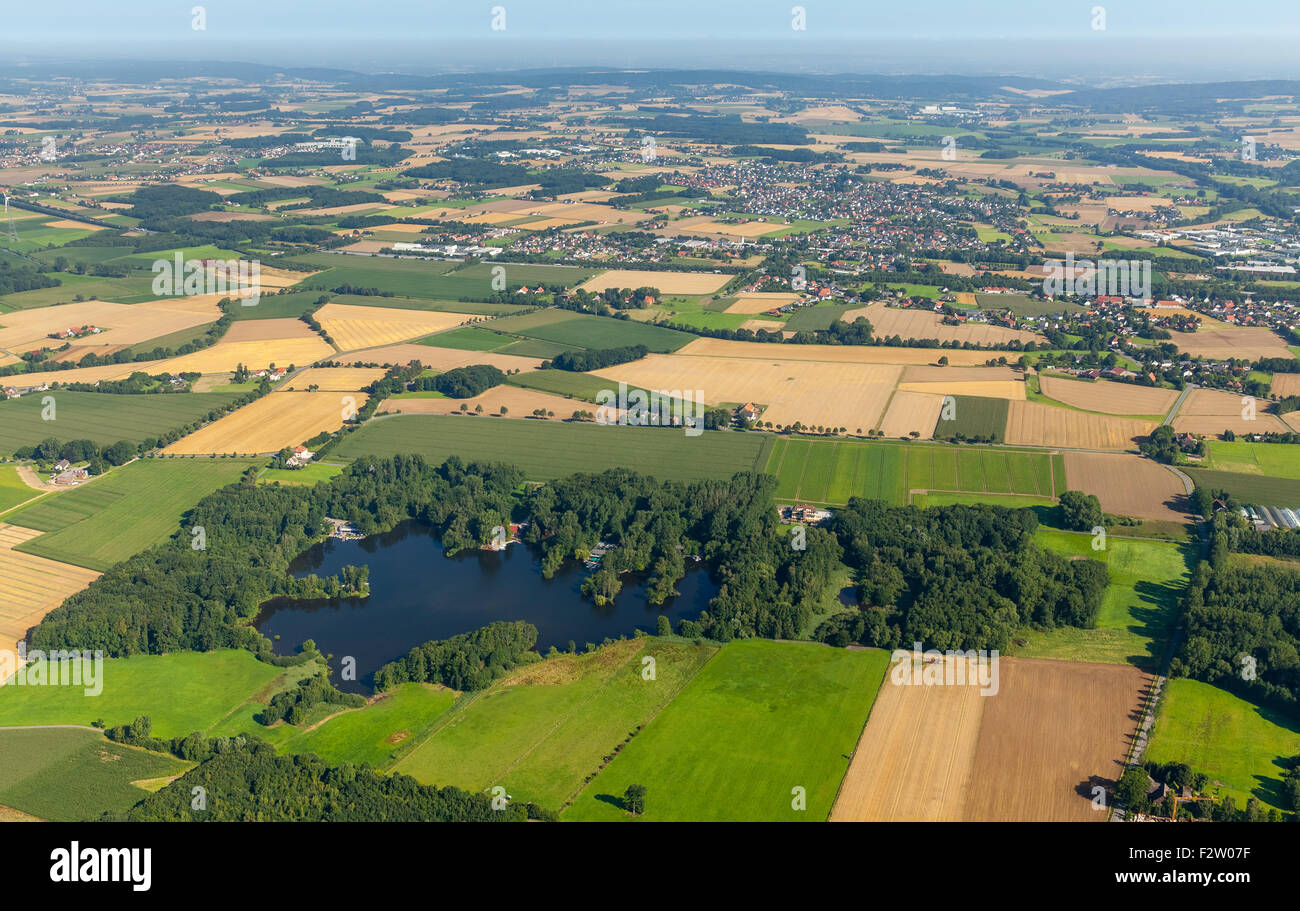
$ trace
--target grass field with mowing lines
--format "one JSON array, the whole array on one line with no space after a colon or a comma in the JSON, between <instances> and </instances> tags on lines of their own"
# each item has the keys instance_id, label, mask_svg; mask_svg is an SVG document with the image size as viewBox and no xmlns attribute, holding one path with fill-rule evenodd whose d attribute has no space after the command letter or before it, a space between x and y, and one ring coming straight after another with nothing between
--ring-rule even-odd
<instances>
[{"instance_id":1,"label":"grass field with mowing lines","mask_svg":"<svg viewBox=\"0 0 1300 911\"><path fill-rule=\"evenodd\" d=\"M1187 467L1183 469L1193 480L1197 487L1206 487L1213 490L1225 490L1238 500L1248 504L1300 508L1300 480L1242 473L1229 471L1200 469ZM1284 447L1286 444L1262 444Z\"/></svg>"},{"instance_id":2,"label":"grass field with mowing lines","mask_svg":"<svg viewBox=\"0 0 1300 911\"><path fill-rule=\"evenodd\" d=\"M960 434L967 438L977 436L1000 441L1006 439L1006 428L1010 402L1006 399L957 395L952 397L955 401L952 420L945 420L942 411L933 435L937 439L947 439Z\"/></svg>"},{"instance_id":3,"label":"grass field with mowing lines","mask_svg":"<svg viewBox=\"0 0 1300 911\"><path fill-rule=\"evenodd\" d=\"M74 729L0 731L0 803L50 821L93 821L105 812L124 812L145 797L148 792L130 782L183 774L193 763L107 741L100 733Z\"/></svg>"},{"instance_id":4,"label":"grass field with mowing lines","mask_svg":"<svg viewBox=\"0 0 1300 911\"><path fill-rule=\"evenodd\" d=\"M647 787L645 820L736 820L825 821L885 672L889 653L880 650L850 651L809 644L750 639L733 642L723 648L662 712L586 787L563 818L573 820L627 820L619 800L630 783ZM805 789L806 810L792 809L793 788Z\"/></svg>"},{"instance_id":5,"label":"grass field with mowing lines","mask_svg":"<svg viewBox=\"0 0 1300 911\"><path fill-rule=\"evenodd\" d=\"M89 698L79 686L5 686L0 701L0 734L6 726L71 724L88 725L101 718L110 726L132 722L139 715L151 716L154 737L169 738L207 729L244 701L274 680L284 670L260 661L246 650L223 650L205 653L183 652L160 656L136 656L104 659L102 693Z\"/></svg>"},{"instance_id":6,"label":"grass field with mowing lines","mask_svg":"<svg viewBox=\"0 0 1300 911\"><path fill-rule=\"evenodd\" d=\"M192 393L124 395L103 393L55 390L42 393L29 393L18 398L0 402L0 453L12 453L23 446L33 446L50 437L65 441L89 439L102 446L124 440L136 444L204 417L211 411L225 407L238 396L231 393ZM53 412L47 411L43 402L47 396L54 399ZM53 414L53 420L45 420L42 414Z\"/></svg>"},{"instance_id":7,"label":"grass field with mowing lines","mask_svg":"<svg viewBox=\"0 0 1300 911\"><path fill-rule=\"evenodd\" d=\"M258 483L282 483L288 485L313 486L319 482L329 480L344 470L345 466L336 464L324 463L312 463L298 469L267 469L258 476Z\"/></svg>"},{"instance_id":8,"label":"grass field with mowing lines","mask_svg":"<svg viewBox=\"0 0 1300 911\"><path fill-rule=\"evenodd\" d=\"M1094 630L1064 627L1049 631L1023 630L1017 633L1010 653L1014 656L1131 664L1146 670L1156 670L1163 659L1169 632L1176 618L1179 603L1197 553L1193 545L1120 538L1109 534L1104 551L1093 551L1091 535L1039 527L1036 537L1038 544L1069 558L1080 557L1105 562L1111 577Z\"/></svg>"},{"instance_id":9,"label":"grass field with mowing lines","mask_svg":"<svg viewBox=\"0 0 1300 911\"><path fill-rule=\"evenodd\" d=\"M1205 462L1205 468L1221 471L1243 473L1295 480L1300 480L1300 451L1290 444L1278 444L1206 440L1208 456Z\"/></svg>"},{"instance_id":10,"label":"grass field with mowing lines","mask_svg":"<svg viewBox=\"0 0 1300 911\"><path fill-rule=\"evenodd\" d=\"M259 460L221 459L140 459L73 489L44 498L5 517L7 523L46 532L14 549L101 571L169 538L178 528L182 515L206 495L237 480L246 468L263 463Z\"/></svg>"},{"instance_id":11,"label":"grass field with mowing lines","mask_svg":"<svg viewBox=\"0 0 1300 911\"><path fill-rule=\"evenodd\" d=\"M548 480L577 472L599 472L616 465L666 480L725 479L737 472L762 470L771 440L762 435L725 431L705 431L696 437L687 437L682 430L669 428L644 428L561 422L426 415L402 415L373 421L348 436L331 454L332 458L351 459L367 455L386 456L398 453L418 453L437 463L455 454L466 460L509 462L520 466L532 480Z\"/></svg>"},{"instance_id":12,"label":"grass field with mowing lines","mask_svg":"<svg viewBox=\"0 0 1300 911\"><path fill-rule=\"evenodd\" d=\"M1282 760L1300 754L1300 724L1272 710L1256 705L1209 684L1189 679L1170 679L1159 708L1146 758L1157 763L1181 762L1223 784L1218 794L1233 796L1240 810L1252 795L1268 806L1290 812L1281 793Z\"/></svg>"},{"instance_id":13,"label":"grass field with mowing lines","mask_svg":"<svg viewBox=\"0 0 1300 911\"><path fill-rule=\"evenodd\" d=\"M850 440L777 438L764 470L778 477L777 499L843 505L851 496L863 496L901 505L907 503L910 490L943 491L965 494L990 494L986 502L1002 503L1008 493L1037 498L1053 498L1050 455L1046 453L968 446L963 447ZM961 502L980 502L978 496Z\"/></svg>"},{"instance_id":14,"label":"grass field with mowing lines","mask_svg":"<svg viewBox=\"0 0 1300 911\"><path fill-rule=\"evenodd\" d=\"M393 767L426 783L453 784L475 792L501 784L514 800L532 801L557 811L582 788L587 776L597 773L604 759L675 697L716 651L716 646L650 638L623 641L582 656L562 656L522 669L453 712L449 721ZM654 657L655 679L646 681L642 675L644 656Z\"/></svg>"}]
</instances>

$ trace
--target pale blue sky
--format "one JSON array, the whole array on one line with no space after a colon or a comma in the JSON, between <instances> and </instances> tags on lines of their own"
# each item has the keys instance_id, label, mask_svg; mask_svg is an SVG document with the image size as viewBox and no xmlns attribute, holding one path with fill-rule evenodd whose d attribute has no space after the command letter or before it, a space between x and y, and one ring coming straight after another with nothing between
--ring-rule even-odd
<instances>
[{"instance_id":1,"label":"pale blue sky","mask_svg":"<svg viewBox=\"0 0 1300 911\"><path fill-rule=\"evenodd\" d=\"M1300 0L972 0L804 0L807 31L792 30L792 0L385 0L206 0L206 30L191 29L193 0L57 0L51 3L6 3L2 21L8 58L88 56L160 59L244 60L366 69L498 69L585 63L677 66L688 65L835 71L1030 72L1039 66L1092 66L1103 75L1121 65L1135 73L1174 68L1216 79L1227 73L1284 75L1297 66L1294 42L1300 35ZM506 31L491 30L494 6L506 8ZM1096 5L1106 8L1106 30L1092 28Z\"/></svg>"}]
</instances>

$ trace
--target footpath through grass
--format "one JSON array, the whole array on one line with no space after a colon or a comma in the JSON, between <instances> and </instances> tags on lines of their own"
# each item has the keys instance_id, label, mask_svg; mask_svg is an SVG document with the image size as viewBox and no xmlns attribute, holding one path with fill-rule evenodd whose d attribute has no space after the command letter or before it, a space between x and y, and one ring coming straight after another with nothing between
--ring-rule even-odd
<instances>
[{"instance_id":1,"label":"footpath through grass","mask_svg":"<svg viewBox=\"0 0 1300 911\"><path fill-rule=\"evenodd\" d=\"M475 792L502 785L513 800L528 800L558 811L645 724L671 701L717 650L713 644L697 645L677 639L644 638L621 641L580 656L563 655L526 667L467 700L428 738L394 765L392 770L412 775L423 783L453 784Z\"/></svg>"},{"instance_id":2,"label":"footpath through grass","mask_svg":"<svg viewBox=\"0 0 1300 911\"><path fill-rule=\"evenodd\" d=\"M631 783L647 788L645 819L693 821L735 820L825 821L888 665L888 652L876 650L844 650L813 644L750 639L729 643L641 733L585 789L564 815L565 820L627 820L620 798ZM793 809L796 787L804 790L806 810Z\"/></svg>"}]
</instances>

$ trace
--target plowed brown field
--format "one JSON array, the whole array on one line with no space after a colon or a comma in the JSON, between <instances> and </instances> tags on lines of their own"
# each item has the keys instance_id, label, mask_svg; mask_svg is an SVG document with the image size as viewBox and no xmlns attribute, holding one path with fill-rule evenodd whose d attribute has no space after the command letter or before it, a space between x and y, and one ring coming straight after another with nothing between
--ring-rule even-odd
<instances>
[{"instance_id":1,"label":"plowed brown field","mask_svg":"<svg viewBox=\"0 0 1300 911\"><path fill-rule=\"evenodd\" d=\"M1120 415L1165 415L1179 396L1177 391L1102 380L1091 382L1067 379L1047 374L1039 376L1040 389L1044 395L1069 405L1089 411Z\"/></svg>"}]
</instances>

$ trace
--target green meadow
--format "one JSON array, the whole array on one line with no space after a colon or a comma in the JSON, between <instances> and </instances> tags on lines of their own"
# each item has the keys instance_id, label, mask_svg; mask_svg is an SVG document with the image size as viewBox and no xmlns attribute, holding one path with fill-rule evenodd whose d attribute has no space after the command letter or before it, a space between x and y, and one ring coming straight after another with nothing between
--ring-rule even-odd
<instances>
[{"instance_id":1,"label":"green meadow","mask_svg":"<svg viewBox=\"0 0 1300 911\"><path fill-rule=\"evenodd\" d=\"M5 685L0 703L0 729L13 726L71 724L84 726L101 719L110 727L130 722L142 714L151 716L154 737L169 738L207 730L232 710L276 679L283 670L258 660L251 652L238 649L202 653L184 652L161 656L137 656L103 659L102 690L98 695L87 695L83 687Z\"/></svg>"},{"instance_id":2,"label":"green meadow","mask_svg":"<svg viewBox=\"0 0 1300 911\"><path fill-rule=\"evenodd\" d=\"M1163 661L1170 631L1176 619L1180 599L1196 557L1195 545L1130 539L1107 535L1104 550L1093 550L1093 535L1039 527L1035 537L1039 544L1066 557L1098 560L1106 564L1112 581L1104 596L1095 629L1064 627L1048 631L1022 630L1016 635L1011 653L1015 656L1132 664L1147 670L1158 670Z\"/></svg>"},{"instance_id":3,"label":"green meadow","mask_svg":"<svg viewBox=\"0 0 1300 911\"><path fill-rule=\"evenodd\" d=\"M1300 755L1300 723L1273 710L1256 705L1209 684L1189 679L1169 680L1159 707L1146 758L1159 763L1180 762L1207 775L1221 786L1209 792L1232 796L1240 810L1252 795L1268 806L1291 812L1281 793L1282 761Z\"/></svg>"},{"instance_id":4,"label":"green meadow","mask_svg":"<svg viewBox=\"0 0 1300 911\"><path fill-rule=\"evenodd\" d=\"M430 736L393 766L393 770L409 774L422 782L455 785L475 792L502 786L513 800L526 800L557 810L578 793L588 778L596 774L608 757L668 705L716 652L716 645L696 645L672 639L645 638L623 641L580 656L562 655L524 668L454 709ZM645 676L648 667L653 667L652 680Z\"/></svg>"},{"instance_id":5,"label":"green meadow","mask_svg":"<svg viewBox=\"0 0 1300 911\"><path fill-rule=\"evenodd\" d=\"M0 730L0 804L49 821L94 821L106 812L124 812L147 795L149 780L180 775L193 765L175 758L111 742L98 732L76 729Z\"/></svg>"},{"instance_id":6,"label":"green meadow","mask_svg":"<svg viewBox=\"0 0 1300 911\"><path fill-rule=\"evenodd\" d=\"M842 650L814 644L748 639L727 644L682 691L678 697L626 745L619 755L587 786L562 818L569 820L629 820L620 798L631 783L647 788L645 820L662 821L825 821L886 671L889 653L877 650ZM796 797L802 794L806 808L796 810Z\"/></svg>"},{"instance_id":7,"label":"green meadow","mask_svg":"<svg viewBox=\"0 0 1300 911\"><path fill-rule=\"evenodd\" d=\"M578 472L600 472L617 465L666 480L725 479L740 471L755 471L766 462L766 447L772 445L770 436L727 431L704 431L692 438L679 428L649 428L475 416L400 415L374 420L347 436L331 453L331 457L351 460L365 455L386 456L398 453L418 453L437 463L455 454L467 460L508 462L520 466L532 480L548 480Z\"/></svg>"},{"instance_id":8,"label":"green meadow","mask_svg":"<svg viewBox=\"0 0 1300 911\"><path fill-rule=\"evenodd\" d=\"M22 447L35 445L48 438L66 441L88 439L102 446L122 441L138 444L165 432L203 418L212 411L225 407L238 396L230 393L117 394L53 390L43 393L28 393L20 397L0 402L0 453L12 453ZM52 399L53 407L49 409L47 399Z\"/></svg>"}]
</instances>

